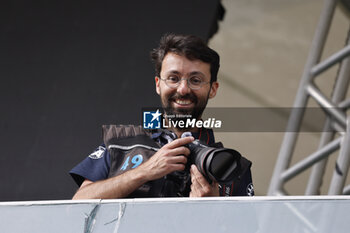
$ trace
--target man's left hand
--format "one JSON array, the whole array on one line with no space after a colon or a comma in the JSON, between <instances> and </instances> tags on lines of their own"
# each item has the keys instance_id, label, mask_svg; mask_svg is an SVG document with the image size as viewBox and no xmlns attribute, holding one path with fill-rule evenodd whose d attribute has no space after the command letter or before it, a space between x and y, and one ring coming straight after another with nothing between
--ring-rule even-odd
<instances>
[{"instance_id":1,"label":"man's left hand","mask_svg":"<svg viewBox=\"0 0 350 233\"><path fill-rule=\"evenodd\" d=\"M211 184L208 183L208 182L205 178L199 171L195 165L191 165L190 174L191 172L191 179L192 183L191 188L190 197L198 197L215 196L219 196L219 189L218 185L215 181Z\"/></svg>"}]
</instances>

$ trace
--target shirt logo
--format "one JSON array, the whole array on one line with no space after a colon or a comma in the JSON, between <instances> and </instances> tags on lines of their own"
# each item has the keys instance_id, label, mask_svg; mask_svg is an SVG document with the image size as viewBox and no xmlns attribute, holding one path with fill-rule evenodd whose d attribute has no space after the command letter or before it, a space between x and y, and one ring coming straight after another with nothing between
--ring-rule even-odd
<instances>
[{"instance_id":1,"label":"shirt logo","mask_svg":"<svg viewBox=\"0 0 350 233\"><path fill-rule=\"evenodd\" d=\"M160 129L161 127L161 117L162 113L159 112L159 108L157 111L147 111L143 112L143 128L146 129Z\"/></svg>"},{"instance_id":2,"label":"shirt logo","mask_svg":"<svg viewBox=\"0 0 350 233\"><path fill-rule=\"evenodd\" d=\"M250 183L247 187L246 192L247 190L247 195L250 196L254 196L254 187L252 183Z\"/></svg>"},{"instance_id":3,"label":"shirt logo","mask_svg":"<svg viewBox=\"0 0 350 233\"><path fill-rule=\"evenodd\" d=\"M89 155L89 158L94 159L98 159L102 158L105 151L105 148L101 146L99 146L94 152Z\"/></svg>"}]
</instances>

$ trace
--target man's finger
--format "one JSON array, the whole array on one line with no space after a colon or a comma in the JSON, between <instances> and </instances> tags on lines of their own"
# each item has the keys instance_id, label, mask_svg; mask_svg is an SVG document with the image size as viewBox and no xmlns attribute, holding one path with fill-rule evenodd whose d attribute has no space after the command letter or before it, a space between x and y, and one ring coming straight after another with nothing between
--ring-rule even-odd
<instances>
[{"instance_id":1,"label":"man's finger","mask_svg":"<svg viewBox=\"0 0 350 233\"><path fill-rule=\"evenodd\" d=\"M173 155L181 155L188 156L190 154L190 150L187 148L183 146L179 147L176 147L178 148L172 149L170 150L168 155L172 156Z\"/></svg>"},{"instance_id":2,"label":"man's finger","mask_svg":"<svg viewBox=\"0 0 350 233\"><path fill-rule=\"evenodd\" d=\"M199 171L195 165L191 165L191 170L190 168L192 183L196 183L200 186L202 187L206 187L209 184L205 178Z\"/></svg>"},{"instance_id":3,"label":"man's finger","mask_svg":"<svg viewBox=\"0 0 350 233\"><path fill-rule=\"evenodd\" d=\"M175 157L171 157L169 160L169 162L173 163L174 164L179 164L177 163L184 164L184 166L187 162L187 157L185 156L173 156Z\"/></svg>"},{"instance_id":4,"label":"man's finger","mask_svg":"<svg viewBox=\"0 0 350 233\"><path fill-rule=\"evenodd\" d=\"M168 149L173 149L178 147L183 146L194 141L194 139L191 135L191 137L188 137L176 139L170 143L164 146L165 147L170 148Z\"/></svg>"},{"instance_id":5,"label":"man's finger","mask_svg":"<svg viewBox=\"0 0 350 233\"><path fill-rule=\"evenodd\" d=\"M217 183L213 182L211 186L205 178L199 171L196 166L192 165L191 168L191 179L192 183L191 188L190 197L194 197L213 196L219 196L219 188Z\"/></svg>"}]
</instances>

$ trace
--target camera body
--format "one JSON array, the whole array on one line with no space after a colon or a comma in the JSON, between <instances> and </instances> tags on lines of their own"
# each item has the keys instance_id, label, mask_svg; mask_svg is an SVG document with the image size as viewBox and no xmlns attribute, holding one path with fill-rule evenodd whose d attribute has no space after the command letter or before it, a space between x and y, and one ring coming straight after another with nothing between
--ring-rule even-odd
<instances>
[{"instance_id":1,"label":"camera body","mask_svg":"<svg viewBox=\"0 0 350 233\"><path fill-rule=\"evenodd\" d=\"M211 147L207 146L197 139L191 143L187 144L186 146L191 152L189 158L188 165L195 164L201 173L208 181L210 183L213 181L222 184L230 183L239 175L241 167L240 166L240 161L241 157L240 153L232 149Z\"/></svg>"}]
</instances>

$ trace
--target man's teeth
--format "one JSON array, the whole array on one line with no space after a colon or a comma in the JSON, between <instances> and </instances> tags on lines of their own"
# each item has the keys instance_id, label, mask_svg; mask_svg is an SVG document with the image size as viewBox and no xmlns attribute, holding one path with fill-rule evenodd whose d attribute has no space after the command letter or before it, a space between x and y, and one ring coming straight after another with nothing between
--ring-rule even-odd
<instances>
[{"instance_id":1,"label":"man's teeth","mask_svg":"<svg viewBox=\"0 0 350 233\"><path fill-rule=\"evenodd\" d=\"M189 100L177 100L175 101L177 104L186 105L193 103Z\"/></svg>"}]
</instances>

